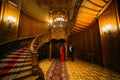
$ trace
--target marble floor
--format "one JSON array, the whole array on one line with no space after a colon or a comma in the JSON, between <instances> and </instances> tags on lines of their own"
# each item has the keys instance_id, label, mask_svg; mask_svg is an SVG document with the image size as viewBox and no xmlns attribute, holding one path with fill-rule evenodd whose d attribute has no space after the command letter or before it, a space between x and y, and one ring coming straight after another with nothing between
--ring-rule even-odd
<instances>
[{"instance_id":1,"label":"marble floor","mask_svg":"<svg viewBox=\"0 0 120 80\"><path fill-rule=\"evenodd\" d=\"M68 71L69 80L120 80L120 74L117 73L104 68L98 65L89 63L81 60L77 60L77 59L73 62L69 60L64 63L66 63L67 73ZM49 59L45 59L41 61L40 60L39 65L44 73L46 79L46 75L47 71L49 68L53 60L51 61L47 60Z\"/></svg>"}]
</instances>

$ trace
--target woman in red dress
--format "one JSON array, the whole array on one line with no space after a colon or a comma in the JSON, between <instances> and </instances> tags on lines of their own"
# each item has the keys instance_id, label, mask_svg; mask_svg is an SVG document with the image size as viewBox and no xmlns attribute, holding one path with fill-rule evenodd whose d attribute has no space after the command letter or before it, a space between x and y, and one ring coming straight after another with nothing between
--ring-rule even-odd
<instances>
[{"instance_id":1,"label":"woman in red dress","mask_svg":"<svg viewBox=\"0 0 120 80\"><path fill-rule=\"evenodd\" d=\"M64 60L64 54L65 50L63 45L61 45L60 48L60 61L63 62Z\"/></svg>"}]
</instances>

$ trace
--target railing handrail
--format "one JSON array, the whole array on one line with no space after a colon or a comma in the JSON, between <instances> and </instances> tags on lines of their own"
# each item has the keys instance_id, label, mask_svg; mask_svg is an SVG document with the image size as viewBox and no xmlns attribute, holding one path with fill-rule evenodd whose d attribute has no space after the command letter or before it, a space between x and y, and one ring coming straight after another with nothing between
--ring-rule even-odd
<instances>
[{"instance_id":1,"label":"railing handrail","mask_svg":"<svg viewBox=\"0 0 120 80\"><path fill-rule=\"evenodd\" d=\"M48 30L39 35L37 35L37 37L35 37L35 39L31 42L30 49L31 49L31 51L33 54L34 50L38 50L39 47L40 47L40 44L42 44L44 43L50 39L50 37L47 36L45 36L46 34L51 35L49 34L50 33L50 30ZM42 40L42 38L46 40ZM46 37L47 39L45 39ZM38 43L39 41L40 43ZM41 38L41 37L43 37ZM48 39L48 40L47 39Z\"/></svg>"}]
</instances>

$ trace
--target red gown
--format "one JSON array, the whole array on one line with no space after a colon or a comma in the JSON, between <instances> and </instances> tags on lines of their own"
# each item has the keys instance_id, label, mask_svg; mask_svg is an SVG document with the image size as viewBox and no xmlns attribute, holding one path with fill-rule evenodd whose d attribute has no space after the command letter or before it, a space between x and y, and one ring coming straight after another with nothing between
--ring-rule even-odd
<instances>
[{"instance_id":1,"label":"red gown","mask_svg":"<svg viewBox=\"0 0 120 80\"><path fill-rule=\"evenodd\" d=\"M60 61L63 62L64 60L64 47L60 47Z\"/></svg>"}]
</instances>

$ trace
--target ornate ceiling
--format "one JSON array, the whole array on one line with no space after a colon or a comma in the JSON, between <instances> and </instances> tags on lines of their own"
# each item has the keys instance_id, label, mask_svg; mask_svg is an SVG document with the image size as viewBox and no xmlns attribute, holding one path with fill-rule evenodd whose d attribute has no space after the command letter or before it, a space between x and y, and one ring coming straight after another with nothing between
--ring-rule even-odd
<instances>
[{"instance_id":1,"label":"ornate ceiling","mask_svg":"<svg viewBox=\"0 0 120 80\"><path fill-rule=\"evenodd\" d=\"M59 16L64 16L65 18L68 17L68 12L70 12L73 7L74 9L74 7L76 0L36 0L36 1L39 6L49 10L50 16L51 14L53 18L55 18Z\"/></svg>"},{"instance_id":2,"label":"ornate ceiling","mask_svg":"<svg viewBox=\"0 0 120 80\"><path fill-rule=\"evenodd\" d=\"M54 9L67 9L75 6L74 5L74 4L76 0L36 0L38 5L41 6L42 6L51 10Z\"/></svg>"}]
</instances>

